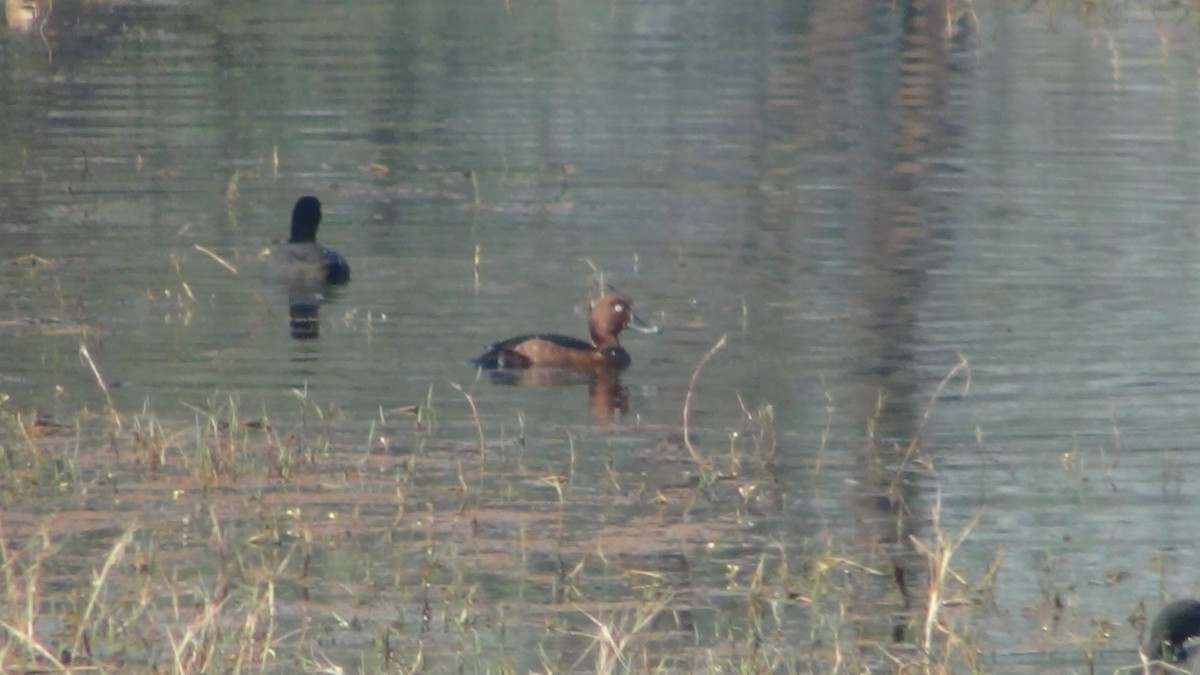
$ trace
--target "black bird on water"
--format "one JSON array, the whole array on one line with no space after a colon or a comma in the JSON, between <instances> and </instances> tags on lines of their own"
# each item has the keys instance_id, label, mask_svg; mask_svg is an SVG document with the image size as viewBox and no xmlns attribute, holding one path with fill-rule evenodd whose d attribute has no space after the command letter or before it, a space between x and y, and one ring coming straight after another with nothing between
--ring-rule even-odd
<instances>
[{"instance_id":1,"label":"black bird on water","mask_svg":"<svg viewBox=\"0 0 1200 675\"><path fill-rule=\"evenodd\" d=\"M305 340L319 338L319 308L323 301L326 287L345 284L350 281L350 266L344 256L317 242L317 231L322 218L321 203L315 196L303 196L296 201L292 214L290 238L272 254L273 274L287 291L289 300L289 314L292 337Z\"/></svg>"},{"instance_id":2,"label":"black bird on water","mask_svg":"<svg viewBox=\"0 0 1200 675\"><path fill-rule=\"evenodd\" d=\"M1186 672L1200 673L1200 650L1194 645L1187 644L1191 638L1200 637L1200 600L1190 598L1173 601L1162 608L1152 623L1143 651L1150 660L1160 661L1181 668Z\"/></svg>"},{"instance_id":3,"label":"black bird on water","mask_svg":"<svg viewBox=\"0 0 1200 675\"><path fill-rule=\"evenodd\" d=\"M310 266L315 279L323 283L342 284L350 281L350 267L345 258L335 251L317 243L316 238L318 227L322 218L321 203L315 196L304 196L297 200L292 213L291 234L286 246L288 263L301 266Z\"/></svg>"}]
</instances>

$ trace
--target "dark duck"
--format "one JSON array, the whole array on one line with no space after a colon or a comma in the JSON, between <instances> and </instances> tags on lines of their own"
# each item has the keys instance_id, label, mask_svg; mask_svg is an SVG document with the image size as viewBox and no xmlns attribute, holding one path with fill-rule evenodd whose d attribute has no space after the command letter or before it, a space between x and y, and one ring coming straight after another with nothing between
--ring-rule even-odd
<instances>
[{"instance_id":1,"label":"dark duck","mask_svg":"<svg viewBox=\"0 0 1200 675\"><path fill-rule=\"evenodd\" d=\"M599 297L591 307L589 321L591 341L550 333L537 333L518 336L492 344L483 354L470 361L483 370L514 370L534 368L561 369L585 372L618 372L630 366L631 357L619 342L619 334L626 326L647 333L661 333L658 327L648 325L634 314L629 297L607 292Z\"/></svg>"},{"instance_id":2,"label":"dark duck","mask_svg":"<svg viewBox=\"0 0 1200 675\"><path fill-rule=\"evenodd\" d=\"M297 200L292 213L291 234L286 246L283 263L288 267L288 272L302 277L304 281L333 284L344 284L350 280L350 267L345 258L335 251L319 244L316 240L318 228L322 218L321 202L314 196L305 196Z\"/></svg>"},{"instance_id":3,"label":"dark duck","mask_svg":"<svg viewBox=\"0 0 1200 675\"><path fill-rule=\"evenodd\" d=\"M331 285L342 285L350 281L350 266L342 255L316 242L317 231L322 218L321 202L315 197L305 196L297 200L292 212L291 233L287 243L278 246L270 252L268 269L271 275L287 292L291 333L295 339L310 340L319 337L319 310Z\"/></svg>"},{"instance_id":4,"label":"dark duck","mask_svg":"<svg viewBox=\"0 0 1200 675\"><path fill-rule=\"evenodd\" d=\"M1150 672L1177 672L1200 673L1200 649L1188 642L1193 638L1200 637L1200 600L1188 598L1174 601L1164 606L1154 620L1143 648L1145 655L1153 661L1169 664L1172 668L1160 668Z\"/></svg>"}]
</instances>

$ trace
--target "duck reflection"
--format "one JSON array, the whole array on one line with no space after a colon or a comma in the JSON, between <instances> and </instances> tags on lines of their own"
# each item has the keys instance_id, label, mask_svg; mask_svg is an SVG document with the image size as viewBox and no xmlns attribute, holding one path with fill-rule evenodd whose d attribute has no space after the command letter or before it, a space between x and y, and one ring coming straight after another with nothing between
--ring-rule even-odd
<instances>
[{"instance_id":1,"label":"duck reflection","mask_svg":"<svg viewBox=\"0 0 1200 675\"><path fill-rule=\"evenodd\" d=\"M629 412L629 389L621 383L619 370L604 368L582 371L563 368L534 368L484 371L492 383L505 386L529 386L566 387L587 385L589 409L597 421L608 422Z\"/></svg>"},{"instance_id":2,"label":"duck reflection","mask_svg":"<svg viewBox=\"0 0 1200 675\"><path fill-rule=\"evenodd\" d=\"M350 267L346 259L335 251L316 242L316 234L322 218L321 202L316 197L303 196L294 205L289 241L270 253L271 274L284 287L288 297L290 334L296 340L312 340L320 337L320 306L335 295L335 288L348 283L350 279Z\"/></svg>"},{"instance_id":3,"label":"duck reflection","mask_svg":"<svg viewBox=\"0 0 1200 675\"><path fill-rule=\"evenodd\" d=\"M629 392L628 387L622 385L618 373L602 373L593 375L588 384L589 402L589 407L594 417L599 421L608 421L613 419L619 414L623 415L629 412Z\"/></svg>"},{"instance_id":4,"label":"duck reflection","mask_svg":"<svg viewBox=\"0 0 1200 675\"><path fill-rule=\"evenodd\" d=\"M314 340L319 338L320 328L320 305L324 298L318 291L320 289L289 289L288 297L289 307L289 325L291 337L297 340Z\"/></svg>"}]
</instances>

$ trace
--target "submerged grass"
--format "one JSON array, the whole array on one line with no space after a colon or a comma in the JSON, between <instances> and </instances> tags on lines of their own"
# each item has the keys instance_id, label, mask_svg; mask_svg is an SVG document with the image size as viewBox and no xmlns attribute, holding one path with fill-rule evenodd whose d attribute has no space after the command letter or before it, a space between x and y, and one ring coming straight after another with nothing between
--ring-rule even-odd
<instances>
[{"instance_id":1,"label":"submerged grass","mask_svg":"<svg viewBox=\"0 0 1200 675\"><path fill-rule=\"evenodd\" d=\"M952 532L942 527L940 497L925 514L912 512L897 474L887 509L870 511L895 534L870 545L841 539L828 527L763 527L792 518L778 478L781 443L771 406L736 401L739 421L732 430L695 427L686 405L680 428L604 426L545 431L487 416L468 389L454 385L458 396L439 404L432 387L422 405L354 421L298 390L294 411L245 413L237 396L218 396L188 408L191 417L161 415L148 403L135 413L82 411L70 422L47 426L0 406L0 583L0 668L7 672L489 672L982 673L985 647L975 619L989 607L989 588L1002 563L998 552L981 579L969 580L953 564L975 523ZM923 459L917 438L901 449L872 448L906 473ZM720 346L719 342L696 366L691 388ZM969 372L964 361L946 379Z\"/></svg>"}]
</instances>

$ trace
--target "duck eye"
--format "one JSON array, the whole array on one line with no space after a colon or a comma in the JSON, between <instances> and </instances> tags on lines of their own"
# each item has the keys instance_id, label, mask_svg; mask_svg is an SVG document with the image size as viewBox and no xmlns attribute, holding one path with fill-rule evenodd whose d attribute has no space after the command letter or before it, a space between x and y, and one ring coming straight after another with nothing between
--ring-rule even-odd
<instances>
[{"instance_id":1,"label":"duck eye","mask_svg":"<svg viewBox=\"0 0 1200 675\"><path fill-rule=\"evenodd\" d=\"M615 312L621 313L627 311L627 306L621 303L616 303L613 308Z\"/></svg>"}]
</instances>

